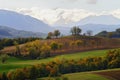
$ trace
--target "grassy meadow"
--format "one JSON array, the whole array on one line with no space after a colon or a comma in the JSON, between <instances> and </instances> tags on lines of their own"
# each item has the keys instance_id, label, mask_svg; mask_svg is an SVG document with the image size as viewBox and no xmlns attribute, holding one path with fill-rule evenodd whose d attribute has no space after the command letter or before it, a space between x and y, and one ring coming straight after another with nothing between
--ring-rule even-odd
<instances>
[{"instance_id":1,"label":"grassy meadow","mask_svg":"<svg viewBox=\"0 0 120 80\"><path fill-rule=\"evenodd\" d=\"M56 56L44 59L38 60L25 60L13 57L9 57L9 58L5 64L0 63L0 72L8 72L9 70L13 70L17 68L21 68L26 66L35 65L33 64L47 63L47 62L55 60L56 58L59 59L64 59L62 58L67 59L75 59L76 60L81 58L92 57L100 57L101 56L102 57L106 55L108 50L96 50L94 51L80 52L79 53L67 54Z\"/></svg>"}]
</instances>

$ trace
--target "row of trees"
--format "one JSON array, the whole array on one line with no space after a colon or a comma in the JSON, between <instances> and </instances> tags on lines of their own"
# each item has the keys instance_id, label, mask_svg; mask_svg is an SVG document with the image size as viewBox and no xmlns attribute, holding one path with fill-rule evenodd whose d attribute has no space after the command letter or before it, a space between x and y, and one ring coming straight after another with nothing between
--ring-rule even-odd
<instances>
[{"instance_id":1,"label":"row of trees","mask_svg":"<svg viewBox=\"0 0 120 80\"><path fill-rule=\"evenodd\" d=\"M74 36L79 36L80 35L82 31L79 27L80 26L75 26L71 28L70 33ZM48 39L55 38L56 36L56 39L59 35L60 37L60 33L61 34L59 30L55 30L54 32L49 32L47 38ZM82 35L87 36L85 35L90 36L92 35L92 31L90 30L89 30L87 32Z\"/></svg>"},{"instance_id":2,"label":"row of trees","mask_svg":"<svg viewBox=\"0 0 120 80\"><path fill-rule=\"evenodd\" d=\"M20 38L10 39L8 38L0 39L0 50L7 46L13 46L15 42L15 41L19 44L24 44L22 43L30 42L41 38L35 38L31 37L29 38Z\"/></svg>"},{"instance_id":3,"label":"row of trees","mask_svg":"<svg viewBox=\"0 0 120 80\"><path fill-rule=\"evenodd\" d=\"M49 32L47 38L48 39L54 38L58 38L59 35L60 37L60 33L61 34L59 30L55 30L54 32ZM73 29L72 27L70 33L71 31L72 35L76 36L74 35L80 35L80 34L82 30L78 27L80 26L74 26Z\"/></svg>"},{"instance_id":4,"label":"row of trees","mask_svg":"<svg viewBox=\"0 0 120 80\"><path fill-rule=\"evenodd\" d=\"M113 50L108 52L108 54L104 57L91 57L82 59L75 61L77 60L66 60L64 59L60 60L57 58L53 61L46 64L42 63L42 64L35 65L30 67L26 67L21 69L17 69L13 71L8 72L7 75L6 74L8 80L27 80L25 79L36 80L38 78L51 76L54 77L58 76L62 74L70 73L79 72L87 71L100 70L112 68L119 68L120 66L120 49L116 49L118 50ZM0 80L4 80L2 78L4 77L0 77Z\"/></svg>"},{"instance_id":5,"label":"row of trees","mask_svg":"<svg viewBox=\"0 0 120 80\"><path fill-rule=\"evenodd\" d=\"M70 32L71 32L73 36L77 36L81 34L82 31L79 26L75 26L73 27L72 27ZM89 30L85 33L83 33L83 36L92 36L92 32L93 31Z\"/></svg>"}]
</instances>

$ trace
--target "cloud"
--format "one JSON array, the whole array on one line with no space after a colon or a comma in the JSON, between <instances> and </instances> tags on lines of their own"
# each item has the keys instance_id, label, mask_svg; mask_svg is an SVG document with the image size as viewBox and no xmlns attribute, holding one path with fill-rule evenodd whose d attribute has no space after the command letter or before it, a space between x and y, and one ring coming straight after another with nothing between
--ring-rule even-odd
<instances>
[{"instance_id":1,"label":"cloud","mask_svg":"<svg viewBox=\"0 0 120 80\"><path fill-rule=\"evenodd\" d=\"M97 4L98 0L87 0L87 3L90 4Z\"/></svg>"},{"instance_id":2,"label":"cloud","mask_svg":"<svg viewBox=\"0 0 120 80\"><path fill-rule=\"evenodd\" d=\"M92 15L92 16L96 15L94 16L105 15L112 15L118 18L120 18L120 9L115 10L111 11L108 11L94 12L83 9L64 9L60 8L52 9L41 9L38 7L35 7L31 8L18 8L13 10L23 14L28 15L29 15L43 21L48 24L53 25L60 21L60 24L68 24L74 22L80 21L80 20L84 19L84 18Z\"/></svg>"},{"instance_id":3,"label":"cloud","mask_svg":"<svg viewBox=\"0 0 120 80\"><path fill-rule=\"evenodd\" d=\"M33 8L29 9L25 8L19 8L17 9L16 10L16 11L22 13L26 15L31 15L31 16L41 20L51 25L52 25L56 22L61 19L65 20L64 23L67 24L71 22L75 22L80 20L86 17L86 16L93 15L95 14L92 12L86 11L88 10L80 9L63 9L59 8L55 9L44 9L42 10L38 8Z\"/></svg>"},{"instance_id":4,"label":"cloud","mask_svg":"<svg viewBox=\"0 0 120 80\"><path fill-rule=\"evenodd\" d=\"M69 4L73 3L71 4L79 2L81 0L61 0L62 5L64 3L68 3L66 4L70 3Z\"/></svg>"},{"instance_id":5,"label":"cloud","mask_svg":"<svg viewBox=\"0 0 120 80\"><path fill-rule=\"evenodd\" d=\"M80 0L78 0L66 0L70 2L76 2Z\"/></svg>"},{"instance_id":6,"label":"cloud","mask_svg":"<svg viewBox=\"0 0 120 80\"><path fill-rule=\"evenodd\" d=\"M116 17L119 18L120 18L120 9L116 9L116 10L110 12L110 14L111 14Z\"/></svg>"}]
</instances>

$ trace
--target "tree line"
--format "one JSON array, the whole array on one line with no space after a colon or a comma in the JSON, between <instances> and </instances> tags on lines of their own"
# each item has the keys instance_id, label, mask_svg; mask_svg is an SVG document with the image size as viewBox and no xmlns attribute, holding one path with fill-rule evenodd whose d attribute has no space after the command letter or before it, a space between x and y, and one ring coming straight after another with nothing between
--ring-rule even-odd
<instances>
[{"instance_id":1,"label":"tree line","mask_svg":"<svg viewBox=\"0 0 120 80\"><path fill-rule=\"evenodd\" d=\"M15 71L9 71L6 75L6 73L1 74L0 76L0 80L36 80L38 78L47 77L49 76L54 77L59 76L63 74L72 73L79 72L90 71L101 70L115 68L119 68L120 66L120 49L114 49L116 50L112 50L108 51L107 55L104 57L90 57L82 59L76 60L72 60L74 59L68 60L64 59L60 60L57 58L55 60L48 63L43 63L35 65L28 67L23 68L14 70Z\"/></svg>"},{"instance_id":2,"label":"tree line","mask_svg":"<svg viewBox=\"0 0 120 80\"><path fill-rule=\"evenodd\" d=\"M79 26L73 26L70 31L71 35L73 36L77 36L81 35L82 29L81 30ZM54 30L53 32L49 32L46 39L58 38L61 34L62 33L58 30ZM83 36L92 36L92 32L93 31L89 30L85 33L83 33Z\"/></svg>"},{"instance_id":3,"label":"tree line","mask_svg":"<svg viewBox=\"0 0 120 80\"><path fill-rule=\"evenodd\" d=\"M24 43L33 41L38 39L42 39L41 38L37 38L31 37L29 38L16 38L12 39L8 38L0 39L0 50L4 48L5 47L9 46L13 46L15 41L19 44L24 44Z\"/></svg>"}]
</instances>

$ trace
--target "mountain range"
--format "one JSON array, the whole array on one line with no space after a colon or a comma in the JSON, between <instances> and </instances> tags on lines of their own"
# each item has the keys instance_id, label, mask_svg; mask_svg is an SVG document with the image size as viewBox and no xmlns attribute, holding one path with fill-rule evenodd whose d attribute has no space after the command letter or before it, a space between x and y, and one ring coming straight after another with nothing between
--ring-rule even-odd
<instances>
[{"instance_id":1,"label":"mountain range","mask_svg":"<svg viewBox=\"0 0 120 80\"><path fill-rule=\"evenodd\" d=\"M108 32L113 31L119 28L120 28L120 25L112 25L98 24L85 24L87 25L83 25L79 27L81 28L83 32L85 32L89 30L93 31L93 35L94 35L102 31L110 31Z\"/></svg>"},{"instance_id":2,"label":"mountain range","mask_svg":"<svg viewBox=\"0 0 120 80\"><path fill-rule=\"evenodd\" d=\"M37 33L33 32L35 33L28 31L18 30L4 26L0 26L0 38L12 38L25 37L23 38L30 37L45 37L46 35L46 34L35 32Z\"/></svg>"},{"instance_id":3,"label":"mountain range","mask_svg":"<svg viewBox=\"0 0 120 80\"><path fill-rule=\"evenodd\" d=\"M120 25L120 19L117 19L119 18L112 16L114 15L101 15L97 16L95 15L93 16L89 16L82 19L76 22L74 22L70 21L70 22L66 24L65 21L66 23L66 19L62 18L59 19L59 20L54 23L54 26L59 26L57 25L62 26L71 27L75 25L81 25L92 24L96 24L109 25Z\"/></svg>"},{"instance_id":4,"label":"mountain range","mask_svg":"<svg viewBox=\"0 0 120 80\"><path fill-rule=\"evenodd\" d=\"M72 22L68 24L64 24L60 25L65 27L62 27L62 29L68 27L66 28L70 27L69 28L73 26L79 26L82 30L83 33L87 32L89 30L93 31L93 34L96 34L100 32L105 30L108 31L113 31L117 29L118 28L120 28L120 19L117 18L111 15L101 15L99 16L89 16L81 20L76 22ZM56 23L55 24L56 26Z\"/></svg>"},{"instance_id":5,"label":"mountain range","mask_svg":"<svg viewBox=\"0 0 120 80\"><path fill-rule=\"evenodd\" d=\"M68 24L57 25L53 27L48 24L47 24L40 20L30 16L21 14L13 11L5 10L0 10L0 25L2 26L6 26L10 28L11 28L16 31L17 29L19 33L20 29L22 31L26 31L28 32L29 30L29 34L32 33L32 34L35 33L36 35L36 32L43 33L47 34L47 33L56 29L59 29L60 30L62 34L70 34L70 28L74 26L78 26L82 29L82 33L84 33L88 30L94 31L93 32L93 34L97 34L97 33L102 31L105 30L109 31L113 31L118 28L120 28L120 19L117 18L111 15L106 15L94 16L90 16L85 18L81 20L76 22L72 22ZM6 33L4 34L6 34L10 36L12 34ZM58 23L60 22L64 19L60 20L56 23ZM4 32L1 30L0 32L3 34Z\"/></svg>"},{"instance_id":6,"label":"mountain range","mask_svg":"<svg viewBox=\"0 0 120 80\"><path fill-rule=\"evenodd\" d=\"M22 30L36 32L42 32L43 33L48 32L52 30L51 26L49 26L49 25L44 23L44 22L30 16L21 14L16 12L5 10L0 10L0 25L3 26L7 26L18 30Z\"/></svg>"},{"instance_id":7,"label":"mountain range","mask_svg":"<svg viewBox=\"0 0 120 80\"><path fill-rule=\"evenodd\" d=\"M102 15L98 16L89 16L81 20L74 24L79 24L83 25L88 24L96 24L109 25L120 25L120 19L117 18L112 15Z\"/></svg>"}]
</instances>

